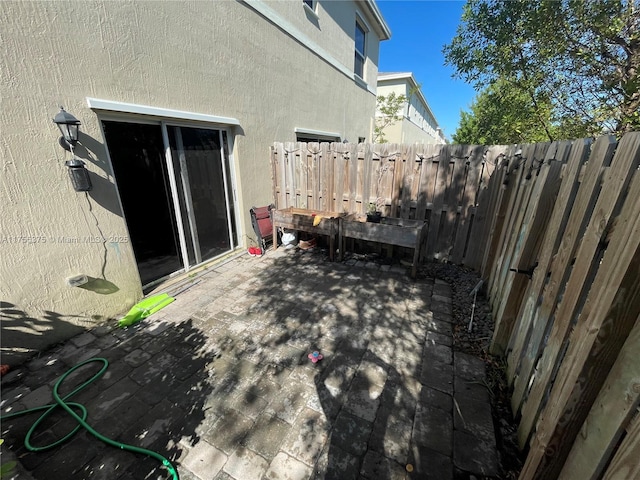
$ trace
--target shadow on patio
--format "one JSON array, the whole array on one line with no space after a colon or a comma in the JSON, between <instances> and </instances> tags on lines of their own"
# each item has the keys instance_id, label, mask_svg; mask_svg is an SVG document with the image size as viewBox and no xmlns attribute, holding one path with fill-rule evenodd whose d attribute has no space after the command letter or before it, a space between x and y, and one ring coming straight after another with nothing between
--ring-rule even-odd
<instances>
[{"instance_id":1,"label":"shadow on patio","mask_svg":"<svg viewBox=\"0 0 640 480\"><path fill-rule=\"evenodd\" d=\"M27 365L9 381L3 413L47 402L54 378L83 359L103 356L112 363L104 377L73 398L89 408L89 422L99 431L119 441L155 449L176 463L182 479L320 478L337 479L453 478L453 364L450 317L442 306L442 294L432 303L433 280L413 282L405 275L373 268L351 268L344 264L326 262L321 254L280 249L261 258L242 256L204 272L174 303L130 330L95 330ZM83 432L69 443L45 453L28 453L16 443L33 419L21 419L3 425L3 434L35 479L50 478L53 470L65 478L167 478L166 473L155 460L108 448ZM44 427L40 437L50 437L72 423L64 419ZM314 365L306 356L317 349L325 358Z\"/></svg>"}]
</instances>

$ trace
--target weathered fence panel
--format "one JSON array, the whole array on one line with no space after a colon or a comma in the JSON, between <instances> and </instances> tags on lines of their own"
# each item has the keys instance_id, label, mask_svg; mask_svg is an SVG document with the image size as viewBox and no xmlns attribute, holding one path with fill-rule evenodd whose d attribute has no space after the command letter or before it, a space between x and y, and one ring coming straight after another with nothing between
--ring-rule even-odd
<instances>
[{"instance_id":1,"label":"weathered fence panel","mask_svg":"<svg viewBox=\"0 0 640 480\"><path fill-rule=\"evenodd\" d=\"M636 174L640 159L640 134L629 134L622 139L604 179L602 190L582 240L577 250L575 263L569 276L560 302L528 396L523 407L519 433L521 441L526 440L536 419L537 424L522 478L555 478L577 434L594 399L620 350L621 344L637 319L640 299L636 294L639 273L636 258L640 244L640 221L637 216L640 209L640 176ZM628 191L629 182L635 173L635 180Z\"/></svg>"},{"instance_id":2,"label":"weathered fence panel","mask_svg":"<svg viewBox=\"0 0 640 480\"><path fill-rule=\"evenodd\" d=\"M565 479L578 478L598 478L601 474L610 455L601 455L605 452L612 452L625 433L626 426L632 427L630 420L637 412L637 408L640 401L640 363L637 356L640 351L640 321L636 320L635 324L625 341L611 370L588 415L581 433L577 438L562 469L561 478ZM614 476L614 472L618 472L618 478L625 479L637 478L640 473L640 444L640 433L633 439L633 431L628 431L627 436L628 447L635 442L636 455L628 462L622 461L617 462L613 461L608 469L610 476ZM640 296L637 257L635 271L629 281L635 284L633 294L636 301ZM621 474L628 468L635 465L636 475ZM628 456L631 449L625 450L621 444L619 457ZM618 331L618 338L625 339ZM606 355L612 357L613 350Z\"/></svg>"},{"instance_id":3,"label":"weathered fence panel","mask_svg":"<svg viewBox=\"0 0 640 480\"><path fill-rule=\"evenodd\" d=\"M579 172L589 152L588 147L589 143L585 141L575 141L572 146L569 158L564 168L563 181L556 199L545 237L537 260L538 265L534 271L523 300L514 332L509 343L508 367L507 378L513 380L520 369L521 356L524 346L538 345L527 353L527 358L537 358L538 348L546 329L537 322L536 311L539 306L554 256L558 247L558 239L564 238L565 225L571 212L578 185ZM494 350L502 351L506 346L494 344ZM516 412L519 408L520 399L512 401L517 404ZM578 234L569 234L566 238L575 238ZM521 377L527 381L530 371Z\"/></svg>"},{"instance_id":4,"label":"weathered fence panel","mask_svg":"<svg viewBox=\"0 0 640 480\"><path fill-rule=\"evenodd\" d=\"M640 478L640 462L637 461L640 456L640 413L637 412L634 418L626 428L625 436L620 445L604 475L603 480L623 480Z\"/></svg>"},{"instance_id":5,"label":"weathered fence panel","mask_svg":"<svg viewBox=\"0 0 640 480\"><path fill-rule=\"evenodd\" d=\"M493 343L494 349L498 345L502 347L508 343L526 289L537 265L542 240L546 231L560 184L559 179L570 146L569 142L558 142L551 145L547 151L543 164L538 166L537 173L528 206L524 213L520 229L513 232L512 237L517 237L507 279L509 284L504 287L506 293L500 297L496 318L501 318L500 327L494 330Z\"/></svg>"},{"instance_id":6,"label":"weathered fence panel","mask_svg":"<svg viewBox=\"0 0 640 480\"><path fill-rule=\"evenodd\" d=\"M637 330L640 320L640 133L628 133L617 145L613 137L601 137L589 149L590 141L574 141L565 164L558 147L553 155L551 146L546 159L562 164L560 176L543 167L529 185L519 172L509 169L501 174L516 179L513 191L507 186L493 210L505 225L495 253L484 252L492 261L485 262L482 271L489 285L496 324L492 348L508 357L508 376L514 387L512 402L514 414L520 418L519 439L521 447L530 449L520 479L591 478L634 478L632 472L637 475L637 456L640 445L628 436L639 428L633 417L640 402L640 364L629 351L637 353ZM522 150L521 164L527 165L525 156L536 155L526 146L519 146ZM532 276L519 279L511 269L528 271Z\"/></svg>"},{"instance_id":7,"label":"weathered fence panel","mask_svg":"<svg viewBox=\"0 0 640 480\"><path fill-rule=\"evenodd\" d=\"M501 185L490 182L491 174L498 170L506 168L509 163L504 147L496 146L425 145L313 143L288 143L275 143L271 150L271 160L274 190L273 197L277 208L293 207L353 213L366 213L370 204L376 205L385 216L426 221L428 228L422 259L438 259L463 264L470 262L477 266L482 262L485 250L477 237L471 234L475 225L476 232L481 231L484 239L490 236L490 231L475 220L483 198L494 202ZM490 220L494 219L493 212L484 205L483 214ZM495 164L501 154L500 165Z\"/></svg>"}]
</instances>

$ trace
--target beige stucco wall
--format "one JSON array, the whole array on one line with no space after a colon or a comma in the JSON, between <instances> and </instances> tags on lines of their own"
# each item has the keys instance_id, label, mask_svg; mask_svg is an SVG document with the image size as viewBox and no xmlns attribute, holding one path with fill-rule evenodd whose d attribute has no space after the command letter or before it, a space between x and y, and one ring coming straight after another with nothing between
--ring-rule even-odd
<instances>
[{"instance_id":1,"label":"beige stucco wall","mask_svg":"<svg viewBox=\"0 0 640 480\"><path fill-rule=\"evenodd\" d=\"M409 83L406 79L398 79L394 80L386 80L378 82L377 95L383 96L387 96L392 93L399 95L404 95L408 97L410 101L405 103L400 113L402 120L395 122L384 129L384 135L387 142L392 143L406 143L410 144L417 143L431 144L438 143L444 143L444 140L436 129L437 127L437 121L427 111L427 107L420 99L419 95L415 94L411 94L411 89Z\"/></svg>"},{"instance_id":2,"label":"beige stucco wall","mask_svg":"<svg viewBox=\"0 0 640 480\"><path fill-rule=\"evenodd\" d=\"M248 214L249 206L272 202L268 150L273 141L295 141L294 127L340 132L345 138L370 137L375 100L374 94L340 72L241 2L176 2L106 1L0 2L2 33L1 137L2 171L0 299L11 323L13 337L32 350L60 340L89 325L124 312L142 296L141 285L99 125L98 114L87 107L86 97L236 118L241 124L236 130L233 155L242 234L252 235ZM51 120L60 104L82 121L81 145L77 152L92 173L94 189L87 194L74 192L63 164L70 157L57 143L59 132ZM331 35L330 19L319 16L326 33L300 19L297 26L352 69L353 51ZM96 279L87 289L68 287L65 278L82 273ZM368 67L374 92L378 48Z\"/></svg>"},{"instance_id":3,"label":"beige stucco wall","mask_svg":"<svg viewBox=\"0 0 640 480\"><path fill-rule=\"evenodd\" d=\"M364 79L370 84L372 89L376 89L377 71L377 66L379 54L379 40L376 34L372 19L368 18L364 6L356 2L331 0L322 2L316 2L315 14L305 7L302 1L293 0L267 0L266 4L306 34L315 42L327 50L342 64L353 70L354 56L354 38L356 19L356 15L363 21L369 33L366 37L365 47L367 58L365 65Z\"/></svg>"}]
</instances>

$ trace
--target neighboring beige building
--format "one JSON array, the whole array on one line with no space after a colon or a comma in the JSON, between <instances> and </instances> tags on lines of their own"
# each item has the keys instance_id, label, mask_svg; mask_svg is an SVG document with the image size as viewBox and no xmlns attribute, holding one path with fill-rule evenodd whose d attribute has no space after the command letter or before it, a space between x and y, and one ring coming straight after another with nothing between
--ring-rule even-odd
<instances>
[{"instance_id":1,"label":"neighboring beige building","mask_svg":"<svg viewBox=\"0 0 640 480\"><path fill-rule=\"evenodd\" d=\"M402 120L393 123L384 128L383 132L386 142L412 144L416 143L429 144L442 144L446 143L445 137L425 97L411 72L403 72L399 73L379 73L377 80L377 95L386 96L392 93L405 96L408 100L404 105L401 112ZM375 115L380 118L380 111Z\"/></svg>"},{"instance_id":2,"label":"neighboring beige building","mask_svg":"<svg viewBox=\"0 0 640 480\"><path fill-rule=\"evenodd\" d=\"M4 316L2 326L3 364L18 350L26 356L102 320L123 313L142 297L143 288L245 248L252 233L248 209L273 201L268 149L272 142L311 138L338 140L373 137L379 42L391 36L374 0L342 1L119 1L101 0L93 1L58 1L0 2L2 33L1 151L3 159L2 176L0 294ZM60 133L52 121L60 105L82 122L75 156L85 162L93 188L87 192L74 192L65 163L73 157L58 144ZM68 285L70 277L79 282L89 281L79 288Z\"/></svg>"}]
</instances>

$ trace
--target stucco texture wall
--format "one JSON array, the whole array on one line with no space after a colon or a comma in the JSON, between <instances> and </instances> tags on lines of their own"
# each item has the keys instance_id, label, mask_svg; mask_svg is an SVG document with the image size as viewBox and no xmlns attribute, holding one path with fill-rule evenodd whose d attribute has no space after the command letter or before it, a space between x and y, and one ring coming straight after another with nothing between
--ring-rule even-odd
<instances>
[{"instance_id":1,"label":"stucco texture wall","mask_svg":"<svg viewBox=\"0 0 640 480\"><path fill-rule=\"evenodd\" d=\"M36 1L32 2L0 2L0 22L2 26L1 129L2 175L0 293L3 312L3 364L9 346L19 359L101 321L121 314L142 297L140 281L100 128L98 113L87 107L86 97L237 118L241 126L235 129L233 158L239 207L239 221L242 234L251 234L248 210L252 205L272 202L268 149L273 141L295 141L294 127L341 132L346 137L370 136L375 97L241 2ZM90 193L76 193L71 186L63 162L71 157L57 143L59 132L51 120L61 104L82 122L78 156L87 162L94 186ZM82 273L93 279L85 288L69 287L65 278Z\"/></svg>"}]
</instances>

